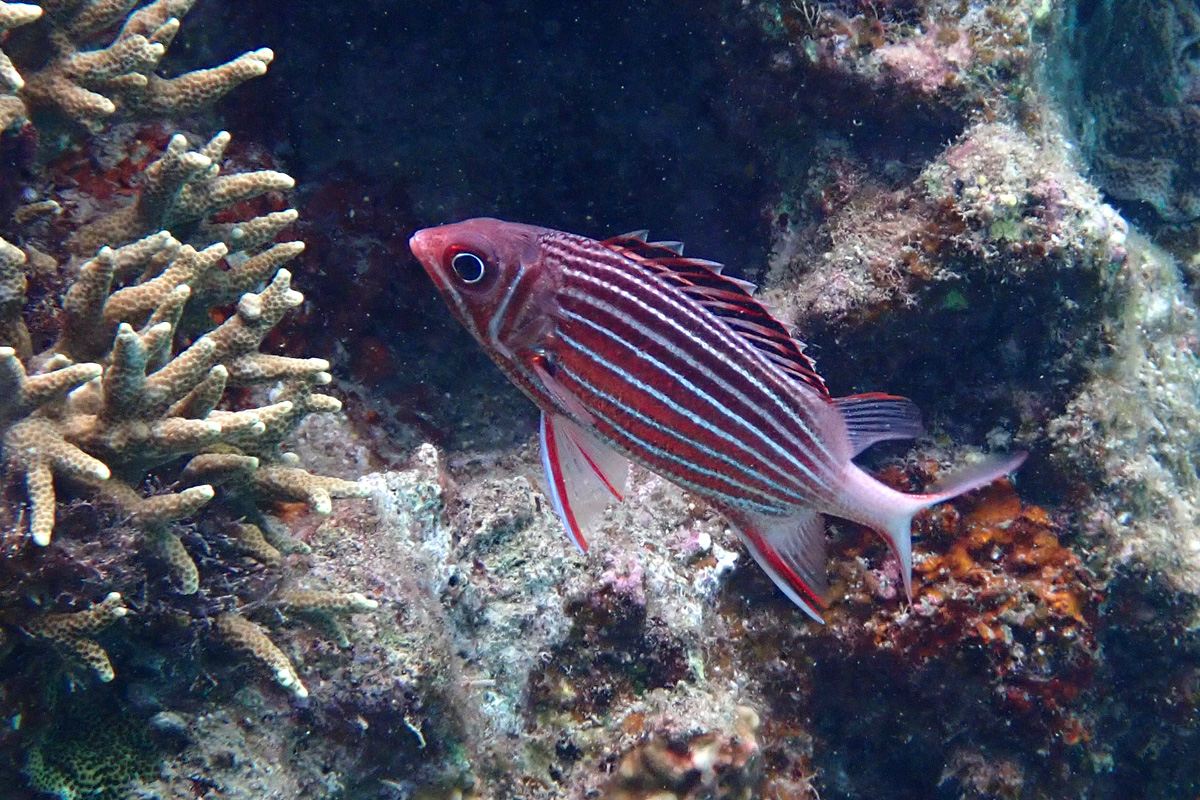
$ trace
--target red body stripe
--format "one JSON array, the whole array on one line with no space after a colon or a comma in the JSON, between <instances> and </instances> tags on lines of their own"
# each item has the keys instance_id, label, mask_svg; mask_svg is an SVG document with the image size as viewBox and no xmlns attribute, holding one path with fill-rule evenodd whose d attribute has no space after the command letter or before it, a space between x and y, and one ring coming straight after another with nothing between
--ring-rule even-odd
<instances>
[{"instance_id":1,"label":"red body stripe","mask_svg":"<svg viewBox=\"0 0 1200 800\"><path fill-rule=\"evenodd\" d=\"M817 438L822 434L820 412L827 399L781 376L779 370L730 332L722 338L702 330L704 347L648 312L643 305L670 317L681 303L716 327L723 324L671 287L665 287L626 260L589 241L577 242L568 239L550 250L565 275L558 296L557 331L582 349L558 346L554 355L573 394L601 410L612 424L598 423L602 434L649 468L726 502L740 498L785 514L788 506L815 504L832 500L837 458L830 458ZM601 359L624 368L631 378L644 385L661 387L683 410L671 409L626 378L599 364ZM610 399L620 400L658 423L656 428L616 407ZM640 351L632 354L628 347L571 318L573 313ZM696 423L704 418L741 443L740 447ZM723 453L735 463L714 459L708 452ZM679 377L697 392L680 391ZM792 418L781 421L780 408L789 409ZM642 445L666 452L675 458L665 458ZM598 278L585 282L572 278L572 274ZM647 329L661 341L647 338Z\"/></svg>"},{"instance_id":2,"label":"red body stripe","mask_svg":"<svg viewBox=\"0 0 1200 800\"><path fill-rule=\"evenodd\" d=\"M692 407L688 412L681 412L646 394L620 375L600 365L596 359L575 351L565 349L560 353L559 374L564 384L589 407L596 409L603 416L596 424L605 437L621 443L623 449L636 452L648 467L662 474L677 476L689 483L726 496L747 493L745 488L726 480L726 474L735 471L735 465L718 461L691 443L697 443L717 452L728 449L725 442L716 439L696 422L703 409ZM630 352L606 342L592 344L594 352L613 363L634 367ZM764 505L772 504L771 487L758 480L746 479L741 482L753 488L759 502ZM651 385L663 386L665 382L643 366L635 374L638 379ZM621 400L658 424L653 425L628 413L608 398ZM669 461L644 448L644 442L675 457ZM718 473L720 477L698 471L697 466ZM685 407L692 398L676 397ZM574 376L583 377L590 386L575 380ZM563 333L570 333L570 326L563 326ZM596 337L587 337L588 343L595 342Z\"/></svg>"}]
</instances>

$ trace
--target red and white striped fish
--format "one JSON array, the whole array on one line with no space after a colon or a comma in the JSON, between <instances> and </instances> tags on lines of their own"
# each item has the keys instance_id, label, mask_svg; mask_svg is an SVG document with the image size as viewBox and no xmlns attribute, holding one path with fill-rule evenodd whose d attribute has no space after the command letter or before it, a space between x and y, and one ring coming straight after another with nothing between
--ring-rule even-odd
<instances>
[{"instance_id":1,"label":"red and white striped fish","mask_svg":"<svg viewBox=\"0 0 1200 800\"><path fill-rule=\"evenodd\" d=\"M921 436L920 412L906 399L877 393L833 399L800 345L747 291L748 284L721 275L718 263L683 257L679 243L647 243L641 233L600 241L539 227L490 219L475 219L416 232L409 244L457 317L505 372L542 410L541 453L551 499L571 539L585 553L589 531L612 499L621 500L630 459L709 500L723 513L779 588L817 621L826 602L825 544L821 513L869 525L887 539L901 562L906 590L911 598L911 519L918 511L999 478L1019 465L1024 454L987 461L932 494L903 494L881 484L853 464L852 457L877 441Z\"/></svg>"}]
</instances>

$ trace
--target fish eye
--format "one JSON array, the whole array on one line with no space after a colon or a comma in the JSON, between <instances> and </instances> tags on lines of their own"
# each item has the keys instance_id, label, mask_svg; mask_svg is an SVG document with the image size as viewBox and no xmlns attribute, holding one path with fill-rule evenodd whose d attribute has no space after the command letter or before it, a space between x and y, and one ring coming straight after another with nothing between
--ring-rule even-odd
<instances>
[{"instance_id":1,"label":"fish eye","mask_svg":"<svg viewBox=\"0 0 1200 800\"><path fill-rule=\"evenodd\" d=\"M451 260L451 266L461 281L466 284L475 284L483 279L486 269L484 260L476 254L468 251L463 251L454 255Z\"/></svg>"}]
</instances>

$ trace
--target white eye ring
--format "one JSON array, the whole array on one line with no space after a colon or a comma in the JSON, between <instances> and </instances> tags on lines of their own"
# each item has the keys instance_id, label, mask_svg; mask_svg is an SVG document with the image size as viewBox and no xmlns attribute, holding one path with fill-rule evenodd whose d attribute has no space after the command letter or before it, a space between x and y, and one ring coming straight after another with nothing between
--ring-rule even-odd
<instances>
[{"instance_id":1,"label":"white eye ring","mask_svg":"<svg viewBox=\"0 0 1200 800\"><path fill-rule=\"evenodd\" d=\"M476 254L464 251L454 255L451 261L451 265L460 280L464 283L469 285L477 283L483 279L486 271L485 261Z\"/></svg>"}]
</instances>

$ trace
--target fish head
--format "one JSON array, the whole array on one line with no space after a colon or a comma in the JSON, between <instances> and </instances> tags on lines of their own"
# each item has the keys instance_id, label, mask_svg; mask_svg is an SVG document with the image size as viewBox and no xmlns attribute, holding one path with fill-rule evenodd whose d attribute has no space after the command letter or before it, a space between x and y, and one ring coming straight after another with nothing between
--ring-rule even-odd
<instances>
[{"instance_id":1,"label":"fish head","mask_svg":"<svg viewBox=\"0 0 1200 800\"><path fill-rule=\"evenodd\" d=\"M549 271L541 256L541 239L548 229L489 218L477 218L417 231L410 239L410 248L438 289L452 312L485 346L494 345L497 318L511 312L512 290L518 281L529 281L531 286L543 285ZM521 299L527 304L531 299L526 293Z\"/></svg>"}]
</instances>

